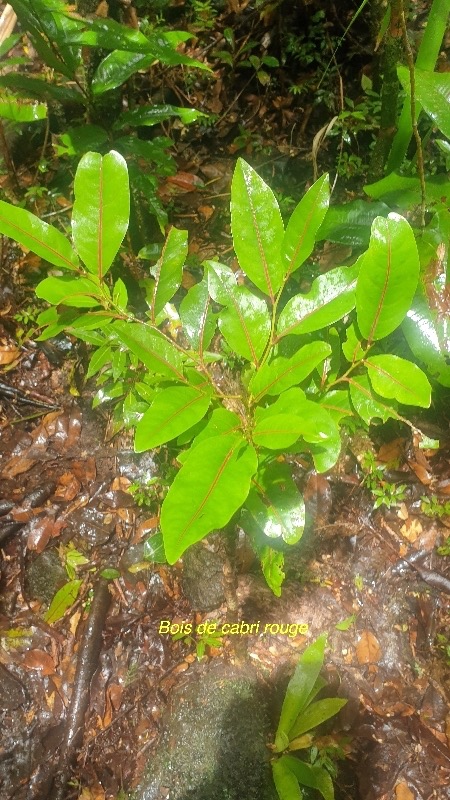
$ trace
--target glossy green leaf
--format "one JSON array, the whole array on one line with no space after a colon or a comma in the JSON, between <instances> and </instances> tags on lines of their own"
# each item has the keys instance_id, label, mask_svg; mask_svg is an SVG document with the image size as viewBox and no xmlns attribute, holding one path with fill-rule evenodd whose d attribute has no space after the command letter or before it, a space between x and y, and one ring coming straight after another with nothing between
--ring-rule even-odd
<instances>
[{"instance_id":1,"label":"glossy green leaf","mask_svg":"<svg viewBox=\"0 0 450 800\"><path fill-rule=\"evenodd\" d=\"M95 350L91 357L86 375L86 380L87 380L95 375L107 364L111 363L112 351L110 345L104 345L98 349Z\"/></svg>"},{"instance_id":2,"label":"glossy green leaf","mask_svg":"<svg viewBox=\"0 0 450 800\"><path fill-rule=\"evenodd\" d=\"M74 277L70 275L61 277L49 277L40 282L36 288L36 296L54 305L63 305L80 308L86 308L101 305L102 301L102 296L98 286L95 282L83 277Z\"/></svg>"},{"instance_id":3,"label":"glossy green leaf","mask_svg":"<svg viewBox=\"0 0 450 800\"><path fill-rule=\"evenodd\" d=\"M270 335L271 325L269 314L265 300L257 296L245 286L237 286L235 276L231 269L217 262L207 261L209 291L213 300L225 306L218 314L219 329L231 348L239 355L257 364L265 349Z\"/></svg>"},{"instance_id":4,"label":"glossy green leaf","mask_svg":"<svg viewBox=\"0 0 450 800\"><path fill-rule=\"evenodd\" d=\"M272 762L272 773L275 786L279 799L280 800L303 800L303 794L300 789L297 778L290 769L283 761L283 759L279 759Z\"/></svg>"},{"instance_id":5,"label":"glossy green leaf","mask_svg":"<svg viewBox=\"0 0 450 800\"><path fill-rule=\"evenodd\" d=\"M328 174L325 174L314 183L306 193L294 210L287 225L282 244L282 256L284 263L285 279L300 267L310 255L314 247L318 231L323 221L328 208L330 195Z\"/></svg>"},{"instance_id":6,"label":"glossy green leaf","mask_svg":"<svg viewBox=\"0 0 450 800\"><path fill-rule=\"evenodd\" d=\"M84 155L79 163L75 178L74 187L75 198L72 219L72 229L74 245L80 257L90 272L94 273L102 280L112 263L122 242L128 227L130 202L127 166L123 157L114 150L102 157L99 153L90 152Z\"/></svg>"},{"instance_id":7,"label":"glossy green leaf","mask_svg":"<svg viewBox=\"0 0 450 800\"><path fill-rule=\"evenodd\" d=\"M332 778L326 769L315 764L313 765L309 764L289 755L283 755L280 760L283 762L287 769L290 769L300 784L316 790L321 794L324 800L334 800L334 790Z\"/></svg>"},{"instance_id":8,"label":"glossy green leaf","mask_svg":"<svg viewBox=\"0 0 450 800\"><path fill-rule=\"evenodd\" d=\"M4 96L0 98L0 117L19 123L27 123L41 120L47 118L47 109L46 105L35 102L22 102L10 96Z\"/></svg>"},{"instance_id":9,"label":"glossy green leaf","mask_svg":"<svg viewBox=\"0 0 450 800\"><path fill-rule=\"evenodd\" d=\"M289 334L304 334L325 328L337 321L350 312L355 307L355 291L359 268L359 262L350 267L338 267L315 279L309 292L303 295L299 294L289 300L281 313L278 321L277 332L278 338Z\"/></svg>"},{"instance_id":10,"label":"glossy green leaf","mask_svg":"<svg viewBox=\"0 0 450 800\"><path fill-rule=\"evenodd\" d=\"M113 303L119 310L124 311L126 310L128 302L128 294L126 286L120 277L118 278L114 285L113 294Z\"/></svg>"},{"instance_id":11,"label":"glossy green leaf","mask_svg":"<svg viewBox=\"0 0 450 800\"><path fill-rule=\"evenodd\" d=\"M57 85L50 83L43 79L39 78L33 78L23 74L11 73L0 76L0 86L8 88L14 91L17 95L28 98L35 98L39 100L54 101L62 103L69 103L80 104L83 98L81 94L78 90L66 85Z\"/></svg>"},{"instance_id":12,"label":"glossy green leaf","mask_svg":"<svg viewBox=\"0 0 450 800\"><path fill-rule=\"evenodd\" d=\"M128 51L115 50L104 58L100 63L96 70L91 84L91 88L94 95L100 95L121 85L130 77L140 70L145 69L151 65L155 60L154 55L144 55L138 52L133 53Z\"/></svg>"},{"instance_id":13,"label":"glossy green leaf","mask_svg":"<svg viewBox=\"0 0 450 800\"><path fill-rule=\"evenodd\" d=\"M184 124L188 125L199 119L208 116L201 112L191 108L178 107L167 104L163 105L149 106L139 107L122 113L115 126L120 128L126 125L151 127L174 117L179 117Z\"/></svg>"},{"instance_id":14,"label":"glossy green leaf","mask_svg":"<svg viewBox=\"0 0 450 800\"><path fill-rule=\"evenodd\" d=\"M183 327L184 332L188 338L193 348L201 352L208 348L215 331L216 325L216 317L212 312L207 280L205 277L203 280L191 287L186 295L181 302L179 312Z\"/></svg>"},{"instance_id":15,"label":"glossy green leaf","mask_svg":"<svg viewBox=\"0 0 450 800\"><path fill-rule=\"evenodd\" d=\"M320 432L316 430L315 422L293 414L282 413L280 414L273 414L266 418L259 419L254 428L252 434L253 441L256 445L271 449L281 450L289 447L294 444L306 431L309 438L316 442L320 442L321 439Z\"/></svg>"},{"instance_id":16,"label":"glossy green leaf","mask_svg":"<svg viewBox=\"0 0 450 800\"><path fill-rule=\"evenodd\" d=\"M355 200L348 203L330 206L316 237L316 241L325 240L340 244L348 245L354 248L367 248L370 238L370 227L377 216L387 216L391 209L385 204L381 202L369 202L362 200Z\"/></svg>"},{"instance_id":17,"label":"glossy green leaf","mask_svg":"<svg viewBox=\"0 0 450 800\"><path fill-rule=\"evenodd\" d=\"M108 134L105 129L97 125L81 125L69 129L59 136L59 144L54 145L57 155L63 155L72 156L81 155L90 150L99 150L108 140Z\"/></svg>"},{"instance_id":18,"label":"glossy green leaf","mask_svg":"<svg viewBox=\"0 0 450 800\"><path fill-rule=\"evenodd\" d=\"M369 250L362 256L356 291L356 302L358 325L362 335L369 342L383 338L393 331L399 326L410 307L417 286L420 264L414 234L408 222L397 214L391 213L387 219L379 217L373 222Z\"/></svg>"},{"instance_id":19,"label":"glossy green leaf","mask_svg":"<svg viewBox=\"0 0 450 800\"><path fill-rule=\"evenodd\" d=\"M181 230L171 227L167 236L160 258L155 266L153 270L155 281L153 289L152 306L152 315L153 319L162 311L167 302L169 302L181 284L182 276L182 272L188 250L188 234L186 230Z\"/></svg>"},{"instance_id":20,"label":"glossy green leaf","mask_svg":"<svg viewBox=\"0 0 450 800\"><path fill-rule=\"evenodd\" d=\"M450 73L445 71L441 72L428 71L416 68L414 72L415 88L415 98L435 124L446 137L450 138ZM409 94L411 89L409 69L400 65L397 69L398 76L405 91Z\"/></svg>"},{"instance_id":21,"label":"glossy green leaf","mask_svg":"<svg viewBox=\"0 0 450 800\"><path fill-rule=\"evenodd\" d=\"M199 431L194 433L193 441L189 449L183 452L179 455L177 460L182 464L188 459L194 448L207 439L219 436L227 436L233 433L240 431L242 427L242 421L237 414L222 407L213 410L207 422Z\"/></svg>"},{"instance_id":22,"label":"glossy green leaf","mask_svg":"<svg viewBox=\"0 0 450 800\"><path fill-rule=\"evenodd\" d=\"M183 367L183 356L175 346L158 331L140 323L118 321L114 323L111 329L119 341L127 347L154 373L186 382L182 371Z\"/></svg>"},{"instance_id":23,"label":"glossy green leaf","mask_svg":"<svg viewBox=\"0 0 450 800\"><path fill-rule=\"evenodd\" d=\"M285 574L283 570L284 562L284 554L266 545L260 552L260 561L263 574L267 584L275 596L280 597L282 584L285 578Z\"/></svg>"},{"instance_id":24,"label":"glossy green leaf","mask_svg":"<svg viewBox=\"0 0 450 800\"><path fill-rule=\"evenodd\" d=\"M251 488L245 504L249 512L264 535L270 538L280 538L288 544L295 544L302 536L305 523L305 506L304 501L293 480L288 466L284 464L273 463L262 468L252 482Z\"/></svg>"},{"instance_id":25,"label":"glossy green leaf","mask_svg":"<svg viewBox=\"0 0 450 800\"><path fill-rule=\"evenodd\" d=\"M377 355L367 358L365 362L373 389L381 396L396 400L401 403L428 408L431 402L431 386L424 372L416 365L404 359L394 355Z\"/></svg>"},{"instance_id":26,"label":"glossy green leaf","mask_svg":"<svg viewBox=\"0 0 450 800\"><path fill-rule=\"evenodd\" d=\"M347 699L335 698L324 698L308 705L299 715L289 733L290 740L294 739L311 730L337 714L341 709L347 703Z\"/></svg>"},{"instance_id":27,"label":"glossy green leaf","mask_svg":"<svg viewBox=\"0 0 450 800\"><path fill-rule=\"evenodd\" d=\"M380 396L375 395L369 381L368 375L359 375L349 379L350 396L353 407L366 424L370 424L373 419L378 419L384 422L391 417L395 415L395 411L392 407L385 404Z\"/></svg>"},{"instance_id":28,"label":"glossy green leaf","mask_svg":"<svg viewBox=\"0 0 450 800\"><path fill-rule=\"evenodd\" d=\"M419 359L427 368L427 373L431 375L444 386L450 387L450 364L448 360L450 349L450 335L448 318L444 316L438 316L436 312L431 310L423 294L418 294L414 299L413 303L402 324L402 328L409 346L415 357Z\"/></svg>"},{"instance_id":29,"label":"glossy green leaf","mask_svg":"<svg viewBox=\"0 0 450 800\"><path fill-rule=\"evenodd\" d=\"M321 407L328 412L333 421L337 424L346 416L354 416L350 402L348 390L338 389L329 391L322 399L320 403Z\"/></svg>"},{"instance_id":30,"label":"glossy green leaf","mask_svg":"<svg viewBox=\"0 0 450 800\"><path fill-rule=\"evenodd\" d=\"M62 618L66 612L74 603L78 597L80 588L83 582L82 580L76 579L68 582L59 590L56 593L52 600L49 608L44 616L44 620L49 624L52 624Z\"/></svg>"},{"instance_id":31,"label":"glossy green leaf","mask_svg":"<svg viewBox=\"0 0 450 800\"><path fill-rule=\"evenodd\" d=\"M250 380L249 385L254 401L258 402L265 394L274 395L279 394L286 389L304 380L331 352L331 346L324 342L318 341L302 346L292 357L277 356L271 361L263 365Z\"/></svg>"},{"instance_id":32,"label":"glossy green leaf","mask_svg":"<svg viewBox=\"0 0 450 800\"><path fill-rule=\"evenodd\" d=\"M252 167L240 158L237 162L233 177L231 191L231 222L234 248L241 268L256 286L273 300L283 281L285 267L281 255L281 249L284 233L284 228L278 204L272 191Z\"/></svg>"},{"instance_id":33,"label":"glossy green leaf","mask_svg":"<svg viewBox=\"0 0 450 800\"><path fill-rule=\"evenodd\" d=\"M327 639L326 635L321 635L317 640L307 647L300 658L293 675L289 682L283 704L275 740L275 748L280 752L286 748L286 738L289 739L290 731L300 713L303 711L323 665L325 649Z\"/></svg>"},{"instance_id":34,"label":"glossy green leaf","mask_svg":"<svg viewBox=\"0 0 450 800\"><path fill-rule=\"evenodd\" d=\"M9 237L47 261L56 266L72 270L77 270L79 266L78 258L70 243L59 230L46 223L30 212L0 200L0 233Z\"/></svg>"},{"instance_id":35,"label":"glossy green leaf","mask_svg":"<svg viewBox=\"0 0 450 800\"><path fill-rule=\"evenodd\" d=\"M145 561L149 561L153 563L167 563L166 555L165 554L162 534L159 532L147 538L144 542L144 552L143 557Z\"/></svg>"},{"instance_id":36,"label":"glossy green leaf","mask_svg":"<svg viewBox=\"0 0 450 800\"><path fill-rule=\"evenodd\" d=\"M368 349L364 348L358 331L356 326L353 322L346 330L346 338L342 345L342 351L347 360L351 363L355 363L361 360Z\"/></svg>"},{"instance_id":37,"label":"glossy green leaf","mask_svg":"<svg viewBox=\"0 0 450 800\"><path fill-rule=\"evenodd\" d=\"M203 442L193 449L185 463L175 478L163 503L161 513L161 523L167 560L172 565L189 546L200 540L212 530L224 527L246 499L250 486L250 481L257 468L257 458L254 450L239 433L226 436L214 437Z\"/></svg>"},{"instance_id":38,"label":"glossy green leaf","mask_svg":"<svg viewBox=\"0 0 450 800\"><path fill-rule=\"evenodd\" d=\"M134 446L136 452L140 452L154 448L173 439L196 423L205 416L211 401L210 393L202 393L194 388L187 386L179 386L177 387L170 387L157 394L150 408L146 411L136 427Z\"/></svg>"}]
</instances>

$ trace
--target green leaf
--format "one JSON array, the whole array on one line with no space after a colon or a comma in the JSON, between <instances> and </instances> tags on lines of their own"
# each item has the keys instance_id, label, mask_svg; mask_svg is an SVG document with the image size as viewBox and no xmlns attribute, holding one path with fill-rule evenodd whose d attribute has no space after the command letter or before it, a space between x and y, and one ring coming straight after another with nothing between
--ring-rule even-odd
<instances>
[{"instance_id":1,"label":"green leaf","mask_svg":"<svg viewBox=\"0 0 450 800\"><path fill-rule=\"evenodd\" d=\"M354 323L353 323L345 330L346 338L342 345L342 351L347 360L351 363L355 363L363 358L367 349L363 347L360 336Z\"/></svg>"},{"instance_id":2,"label":"green leaf","mask_svg":"<svg viewBox=\"0 0 450 800\"><path fill-rule=\"evenodd\" d=\"M275 747L279 752L286 748L285 742L295 721L306 705L308 698L312 691L323 665L327 637L323 634L314 642L308 646L300 658L294 673L288 685L282 708L275 740Z\"/></svg>"},{"instance_id":3,"label":"green leaf","mask_svg":"<svg viewBox=\"0 0 450 800\"><path fill-rule=\"evenodd\" d=\"M414 71L415 87L415 98L435 124L446 137L450 139L450 72L441 72L425 71L416 67ZM411 90L409 68L398 66L397 71L399 79L405 91L410 94Z\"/></svg>"},{"instance_id":4,"label":"green leaf","mask_svg":"<svg viewBox=\"0 0 450 800\"><path fill-rule=\"evenodd\" d=\"M171 227L167 236L160 258L154 268L153 272L155 279L153 290L152 305L152 318L154 319L163 309L167 302L169 302L181 284L183 268L188 251L188 232Z\"/></svg>"},{"instance_id":5,"label":"green leaf","mask_svg":"<svg viewBox=\"0 0 450 800\"><path fill-rule=\"evenodd\" d=\"M360 375L349 379L350 391L350 396L353 407L366 424L370 424L373 419L379 419L384 422L391 417L396 417L395 410L384 403L381 398L375 396L371 386L367 375Z\"/></svg>"},{"instance_id":6,"label":"green leaf","mask_svg":"<svg viewBox=\"0 0 450 800\"><path fill-rule=\"evenodd\" d=\"M126 286L120 277L118 278L114 285L113 294L113 301L114 305L122 311L126 310L128 302L128 294Z\"/></svg>"},{"instance_id":7,"label":"green leaf","mask_svg":"<svg viewBox=\"0 0 450 800\"><path fill-rule=\"evenodd\" d=\"M187 294L183 299L180 305L179 312L183 327L184 332L188 338L193 348L201 353L208 348L215 331L216 325L216 318L212 312L207 280L205 277L203 280L190 288Z\"/></svg>"},{"instance_id":8,"label":"green leaf","mask_svg":"<svg viewBox=\"0 0 450 800\"><path fill-rule=\"evenodd\" d=\"M61 277L50 277L45 279L39 283L35 290L36 296L54 305L63 305L80 308L87 307L94 307L102 304L102 296L98 284L88 278L80 277L65 276Z\"/></svg>"},{"instance_id":9,"label":"green leaf","mask_svg":"<svg viewBox=\"0 0 450 800\"><path fill-rule=\"evenodd\" d=\"M146 411L136 427L134 446L136 452L142 452L156 447L174 438L188 429L204 417L210 404L211 398L210 393L205 394L192 387L186 386L170 387L157 394L150 408Z\"/></svg>"},{"instance_id":10,"label":"green leaf","mask_svg":"<svg viewBox=\"0 0 450 800\"><path fill-rule=\"evenodd\" d=\"M79 266L78 258L69 242L59 230L49 225L27 210L19 208L0 200L0 233L9 237L47 261L56 266L72 270L77 270Z\"/></svg>"},{"instance_id":11,"label":"green leaf","mask_svg":"<svg viewBox=\"0 0 450 800\"><path fill-rule=\"evenodd\" d=\"M219 529L225 526L246 499L250 486L250 481L257 468L257 458L254 449L246 443L245 439L238 433L227 436L214 437L203 442L194 449L175 478L163 503L161 514L161 523L167 560L172 565L189 546L200 540L215 528Z\"/></svg>"},{"instance_id":12,"label":"green leaf","mask_svg":"<svg viewBox=\"0 0 450 800\"><path fill-rule=\"evenodd\" d=\"M297 778L295 776L288 766L284 763L282 758L272 762L272 773L275 786L279 799L280 800L303 800L303 795L300 789Z\"/></svg>"},{"instance_id":13,"label":"green leaf","mask_svg":"<svg viewBox=\"0 0 450 800\"><path fill-rule=\"evenodd\" d=\"M439 316L437 312L431 309L424 295L418 293L414 299L413 303L402 324L402 328L409 346L413 354L426 366L427 372L438 380L443 386L450 387L450 365L448 361L449 344L448 321L445 316Z\"/></svg>"},{"instance_id":14,"label":"green leaf","mask_svg":"<svg viewBox=\"0 0 450 800\"><path fill-rule=\"evenodd\" d=\"M77 579L68 582L59 590L56 593L52 600L49 608L44 617L45 622L52 624L63 617L68 609L74 604L78 596L80 588L83 582L82 580Z\"/></svg>"},{"instance_id":15,"label":"green leaf","mask_svg":"<svg viewBox=\"0 0 450 800\"><path fill-rule=\"evenodd\" d=\"M127 51L116 50L104 58L100 63L96 70L91 84L91 88L94 95L98 96L121 85L130 77L140 70L145 69L150 66L155 60L154 55L144 55L138 52L134 53Z\"/></svg>"},{"instance_id":16,"label":"green leaf","mask_svg":"<svg viewBox=\"0 0 450 800\"><path fill-rule=\"evenodd\" d=\"M325 698L312 703L300 713L289 733L290 741L311 730L337 714L341 709L347 703L347 699L335 698Z\"/></svg>"},{"instance_id":17,"label":"green leaf","mask_svg":"<svg viewBox=\"0 0 450 800\"><path fill-rule=\"evenodd\" d=\"M280 538L288 544L295 544L302 536L305 523L305 508L304 501L297 488L291 476L289 467L285 464L273 463L262 467L254 479L248 496L245 505L263 534L271 538Z\"/></svg>"},{"instance_id":18,"label":"green leaf","mask_svg":"<svg viewBox=\"0 0 450 800\"><path fill-rule=\"evenodd\" d=\"M281 313L278 321L277 332L278 338L289 334L302 334L326 328L350 312L355 307L355 294L356 282L359 270L359 262L350 267L338 267L315 279L309 292L304 295L297 295L289 300Z\"/></svg>"},{"instance_id":19,"label":"green leaf","mask_svg":"<svg viewBox=\"0 0 450 800\"><path fill-rule=\"evenodd\" d=\"M108 134L105 129L97 125L84 125L70 128L58 137L61 144L54 145L57 155L75 156L83 154L90 150L99 150L108 140Z\"/></svg>"},{"instance_id":20,"label":"green leaf","mask_svg":"<svg viewBox=\"0 0 450 800\"><path fill-rule=\"evenodd\" d=\"M342 418L348 416L353 416L352 408L351 408L348 390L339 389L337 390L332 390L323 397L320 404L322 408L328 412L330 416L336 424L339 424Z\"/></svg>"},{"instance_id":21,"label":"green leaf","mask_svg":"<svg viewBox=\"0 0 450 800\"><path fill-rule=\"evenodd\" d=\"M281 255L281 249L284 233L284 227L277 201L271 189L246 162L239 158L233 176L231 191L231 222L234 248L241 268L252 282L273 301L283 282L285 267Z\"/></svg>"},{"instance_id":22,"label":"green leaf","mask_svg":"<svg viewBox=\"0 0 450 800\"><path fill-rule=\"evenodd\" d=\"M108 580L114 580L120 578L121 573L120 572L120 571L114 568L105 568L100 572L100 576L105 579Z\"/></svg>"},{"instance_id":23,"label":"green leaf","mask_svg":"<svg viewBox=\"0 0 450 800\"><path fill-rule=\"evenodd\" d=\"M306 433L309 438L316 442L320 442L321 438L320 433L315 431L316 426L313 420L304 418L293 414L282 413L270 415L268 418L259 419L254 428L252 434L253 441L256 445L271 449L279 450L287 448L294 444L298 439Z\"/></svg>"},{"instance_id":24,"label":"green leaf","mask_svg":"<svg viewBox=\"0 0 450 800\"><path fill-rule=\"evenodd\" d=\"M84 98L78 90L64 85L56 85L39 78L34 78L21 74L10 73L0 76L0 85L11 89L17 94L21 96L34 98L41 100L56 101L62 103L69 103L80 104Z\"/></svg>"},{"instance_id":25,"label":"green leaf","mask_svg":"<svg viewBox=\"0 0 450 800\"><path fill-rule=\"evenodd\" d=\"M94 352L91 357L86 375L86 380L92 377L100 371L105 365L110 363L112 358L112 351L110 345L104 345Z\"/></svg>"},{"instance_id":26,"label":"green leaf","mask_svg":"<svg viewBox=\"0 0 450 800\"><path fill-rule=\"evenodd\" d=\"M345 631L349 630L351 626L355 623L358 614L352 614L339 622L335 625L335 629L341 631Z\"/></svg>"},{"instance_id":27,"label":"green leaf","mask_svg":"<svg viewBox=\"0 0 450 800\"><path fill-rule=\"evenodd\" d=\"M408 222L397 214L391 213L388 218L377 217L372 225L371 238L368 250L361 260L356 292L356 302L358 326L364 338L371 342L385 337L398 327L409 309L417 286L420 264L414 234Z\"/></svg>"},{"instance_id":28,"label":"green leaf","mask_svg":"<svg viewBox=\"0 0 450 800\"><path fill-rule=\"evenodd\" d=\"M148 538L144 541L144 552L143 557L145 561L149 561L153 563L167 563L164 547L162 534L159 531Z\"/></svg>"},{"instance_id":29,"label":"green leaf","mask_svg":"<svg viewBox=\"0 0 450 800\"><path fill-rule=\"evenodd\" d=\"M418 366L404 359L394 355L378 355L367 358L365 362L373 389L382 396L409 405L415 405L428 408L431 402L431 386L426 376Z\"/></svg>"},{"instance_id":30,"label":"green leaf","mask_svg":"<svg viewBox=\"0 0 450 800\"><path fill-rule=\"evenodd\" d=\"M125 345L154 373L186 382L182 371L183 365L183 356L176 347L157 330L140 323L117 321L110 327L118 340Z\"/></svg>"},{"instance_id":31,"label":"green leaf","mask_svg":"<svg viewBox=\"0 0 450 800\"><path fill-rule=\"evenodd\" d=\"M284 554L268 546L264 546L260 552L260 562L264 577L269 587L275 596L280 597L282 584L285 578L285 574L283 570L284 562Z\"/></svg>"},{"instance_id":32,"label":"green leaf","mask_svg":"<svg viewBox=\"0 0 450 800\"><path fill-rule=\"evenodd\" d=\"M332 778L328 772L323 768L319 766L309 764L289 755L283 755L280 760L285 764L286 768L290 769L300 784L315 789L320 792L324 800L334 800L334 790Z\"/></svg>"},{"instance_id":33,"label":"green leaf","mask_svg":"<svg viewBox=\"0 0 450 800\"><path fill-rule=\"evenodd\" d=\"M355 200L349 203L331 206L328 210L316 237L316 241L325 240L358 248L367 248L370 238L370 228L376 216L387 216L391 208L382 202L369 202L362 200Z\"/></svg>"},{"instance_id":34,"label":"green leaf","mask_svg":"<svg viewBox=\"0 0 450 800\"><path fill-rule=\"evenodd\" d=\"M326 173L313 184L295 208L289 220L282 244L282 255L286 278L300 267L310 255L314 247L318 231L323 221L329 205L329 177Z\"/></svg>"},{"instance_id":35,"label":"green leaf","mask_svg":"<svg viewBox=\"0 0 450 800\"><path fill-rule=\"evenodd\" d=\"M209 291L213 300L225 306L218 314L219 329L229 345L237 354L257 364L265 349L270 335L271 325L269 314L265 300L255 295L245 286L237 286L236 278L231 269L217 262L207 261Z\"/></svg>"},{"instance_id":36,"label":"green leaf","mask_svg":"<svg viewBox=\"0 0 450 800\"><path fill-rule=\"evenodd\" d=\"M253 396L254 402L258 402L265 394L274 395L279 394L286 389L304 380L331 352L331 346L324 342L318 341L302 346L292 357L276 356L271 362L263 364L249 382L249 389Z\"/></svg>"},{"instance_id":37,"label":"green leaf","mask_svg":"<svg viewBox=\"0 0 450 800\"><path fill-rule=\"evenodd\" d=\"M75 199L72 218L72 229L74 245L80 257L90 272L95 274L102 280L112 263L122 242L128 227L130 202L127 166L123 157L114 150L102 157L99 153L90 152L84 155L79 163L75 178L74 187Z\"/></svg>"},{"instance_id":38,"label":"green leaf","mask_svg":"<svg viewBox=\"0 0 450 800\"><path fill-rule=\"evenodd\" d=\"M139 107L129 111L122 113L115 125L116 128L121 128L126 125L135 126L143 126L150 127L161 123L175 116L180 118L184 125L188 125L201 118L205 118L207 115L201 112L191 108L178 107L167 104L163 105Z\"/></svg>"},{"instance_id":39,"label":"green leaf","mask_svg":"<svg viewBox=\"0 0 450 800\"><path fill-rule=\"evenodd\" d=\"M18 123L32 122L41 120L47 118L47 109L46 105L30 101L21 102L12 97L4 96L0 98L0 117L11 120Z\"/></svg>"},{"instance_id":40,"label":"green leaf","mask_svg":"<svg viewBox=\"0 0 450 800\"><path fill-rule=\"evenodd\" d=\"M195 447L202 442L210 438L220 436L226 436L239 431L242 427L242 422L238 415L224 408L218 408L213 410L211 415L208 421L194 437L190 448L178 455L177 459L182 465L187 460Z\"/></svg>"}]
</instances>

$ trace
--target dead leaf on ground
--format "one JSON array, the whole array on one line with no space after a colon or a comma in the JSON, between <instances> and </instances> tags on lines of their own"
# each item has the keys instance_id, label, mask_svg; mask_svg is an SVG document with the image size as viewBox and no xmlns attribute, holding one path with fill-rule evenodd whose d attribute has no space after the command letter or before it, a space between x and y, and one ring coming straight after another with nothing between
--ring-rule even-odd
<instances>
[{"instance_id":1,"label":"dead leaf on ground","mask_svg":"<svg viewBox=\"0 0 450 800\"><path fill-rule=\"evenodd\" d=\"M14 344L10 343L9 344L5 343L5 344L0 345L0 365L8 365L14 362L20 355L20 351Z\"/></svg>"},{"instance_id":2,"label":"dead leaf on ground","mask_svg":"<svg viewBox=\"0 0 450 800\"><path fill-rule=\"evenodd\" d=\"M379 643L376 637L368 630L362 631L358 642L356 646L356 651L357 659L359 664L367 664L376 663L380 660L381 651Z\"/></svg>"},{"instance_id":3,"label":"dead leaf on ground","mask_svg":"<svg viewBox=\"0 0 450 800\"><path fill-rule=\"evenodd\" d=\"M404 538L405 538L411 543L415 543L419 537L423 530L422 526L420 522L417 518L410 518L404 523L400 529L400 532Z\"/></svg>"},{"instance_id":4,"label":"dead leaf on ground","mask_svg":"<svg viewBox=\"0 0 450 800\"><path fill-rule=\"evenodd\" d=\"M395 790L395 800L415 800L415 796L413 792L409 788L405 782L401 782L396 785Z\"/></svg>"},{"instance_id":5,"label":"dead leaf on ground","mask_svg":"<svg viewBox=\"0 0 450 800\"><path fill-rule=\"evenodd\" d=\"M40 553L44 550L50 539L58 536L65 524L64 520L55 520L48 516L38 519L30 523L31 529L28 535L27 542L27 549Z\"/></svg>"},{"instance_id":6,"label":"dead leaf on ground","mask_svg":"<svg viewBox=\"0 0 450 800\"><path fill-rule=\"evenodd\" d=\"M29 669L39 670L44 677L55 673L55 665L52 657L45 651L37 649L26 652L23 661L23 665Z\"/></svg>"},{"instance_id":7,"label":"dead leaf on ground","mask_svg":"<svg viewBox=\"0 0 450 800\"><path fill-rule=\"evenodd\" d=\"M381 446L378 453L378 460L384 463L393 464L398 464L400 461L403 454L406 440L400 437L382 445Z\"/></svg>"}]
</instances>

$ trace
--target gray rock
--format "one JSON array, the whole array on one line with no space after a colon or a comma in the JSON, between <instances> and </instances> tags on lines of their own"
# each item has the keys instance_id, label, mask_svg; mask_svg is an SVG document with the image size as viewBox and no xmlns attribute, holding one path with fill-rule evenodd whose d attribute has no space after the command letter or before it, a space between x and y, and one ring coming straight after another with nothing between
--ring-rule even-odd
<instances>
[{"instance_id":1,"label":"gray rock","mask_svg":"<svg viewBox=\"0 0 450 800\"><path fill-rule=\"evenodd\" d=\"M183 575L182 580L183 590L193 609L201 611L209 611L217 608L222 605L225 600L224 588L223 559L220 554L207 549L201 544L196 544L188 549L183 556Z\"/></svg>"},{"instance_id":2,"label":"gray rock","mask_svg":"<svg viewBox=\"0 0 450 800\"><path fill-rule=\"evenodd\" d=\"M276 800L277 796L272 782L267 743L270 739L267 705L268 698L251 669L247 667L233 667L220 663L216 665L196 666L184 682L175 689L163 718L163 733L156 753L149 766L147 774L135 796L135 800Z\"/></svg>"},{"instance_id":3,"label":"gray rock","mask_svg":"<svg viewBox=\"0 0 450 800\"><path fill-rule=\"evenodd\" d=\"M50 549L38 555L29 565L26 570L25 579L25 589L28 597L44 603L49 604L58 589L62 587L68 580L66 572L55 549Z\"/></svg>"}]
</instances>

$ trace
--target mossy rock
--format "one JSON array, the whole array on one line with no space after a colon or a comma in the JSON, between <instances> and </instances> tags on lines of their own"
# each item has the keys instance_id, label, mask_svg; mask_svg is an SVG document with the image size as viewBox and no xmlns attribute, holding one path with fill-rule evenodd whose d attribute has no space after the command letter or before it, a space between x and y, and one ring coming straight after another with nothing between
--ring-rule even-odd
<instances>
[{"instance_id":1,"label":"mossy rock","mask_svg":"<svg viewBox=\"0 0 450 800\"><path fill-rule=\"evenodd\" d=\"M269 722L267 693L260 685L255 675L249 667L235 667L222 664L193 667L192 673L173 693L163 719L163 732L156 754L150 763L147 774L135 796L135 800L159 800L166 797L172 800L265 800L276 800L277 796L272 782L267 743L271 738Z\"/></svg>"}]
</instances>

